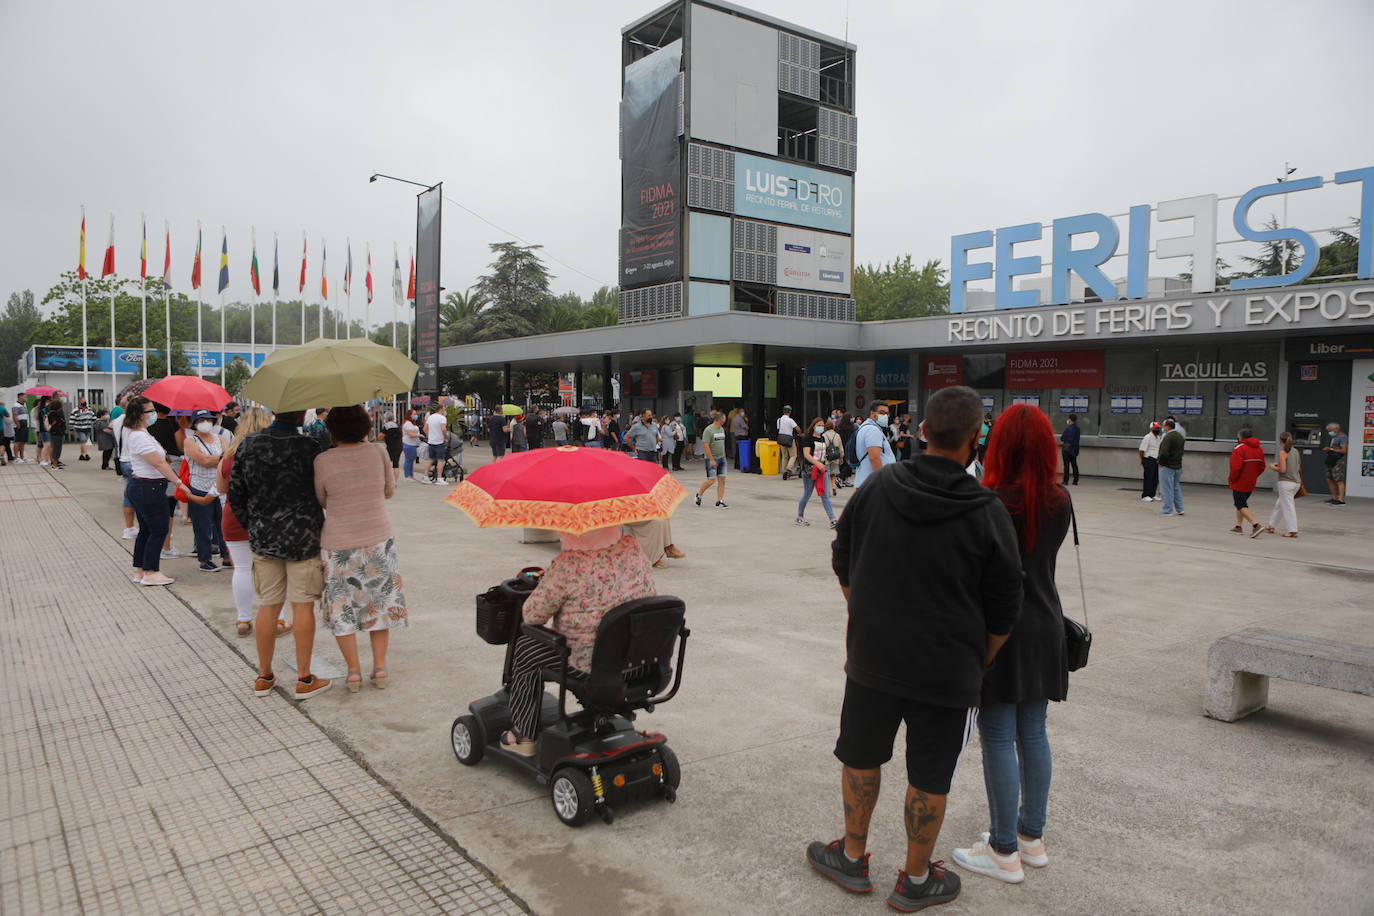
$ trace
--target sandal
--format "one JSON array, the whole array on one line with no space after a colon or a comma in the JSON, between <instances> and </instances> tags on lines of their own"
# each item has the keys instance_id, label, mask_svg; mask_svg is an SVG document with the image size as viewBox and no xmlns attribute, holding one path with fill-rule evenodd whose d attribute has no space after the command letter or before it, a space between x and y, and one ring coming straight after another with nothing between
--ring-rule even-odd
<instances>
[{"instance_id":1,"label":"sandal","mask_svg":"<svg viewBox=\"0 0 1374 916\"><path fill-rule=\"evenodd\" d=\"M662 569L667 568L667 565L661 558L652 564L653 568Z\"/></svg>"},{"instance_id":2,"label":"sandal","mask_svg":"<svg viewBox=\"0 0 1374 916\"><path fill-rule=\"evenodd\" d=\"M283 620L279 619L276 624L276 631L275 635L278 637L282 636L291 632L293 628L292 625L288 624Z\"/></svg>"},{"instance_id":3,"label":"sandal","mask_svg":"<svg viewBox=\"0 0 1374 916\"><path fill-rule=\"evenodd\" d=\"M361 670L351 669L347 672L345 683L349 693L355 693L359 692L362 682Z\"/></svg>"},{"instance_id":4,"label":"sandal","mask_svg":"<svg viewBox=\"0 0 1374 916\"><path fill-rule=\"evenodd\" d=\"M237 636L241 638L250 635L252 631L252 623L249 621L240 621L236 623L237 631Z\"/></svg>"},{"instance_id":5,"label":"sandal","mask_svg":"<svg viewBox=\"0 0 1374 916\"><path fill-rule=\"evenodd\" d=\"M502 733L500 740L502 748L525 757L531 757L535 754L536 744L535 740L519 738L512 729Z\"/></svg>"},{"instance_id":6,"label":"sandal","mask_svg":"<svg viewBox=\"0 0 1374 916\"><path fill-rule=\"evenodd\" d=\"M388 673L386 668L375 669L370 678L372 686L377 689L386 689L388 682Z\"/></svg>"},{"instance_id":7,"label":"sandal","mask_svg":"<svg viewBox=\"0 0 1374 916\"><path fill-rule=\"evenodd\" d=\"M1288 532L1281 535L1282 537L1289 538L1298 538L1298 532Z\"/></svg>"}]
</instances>

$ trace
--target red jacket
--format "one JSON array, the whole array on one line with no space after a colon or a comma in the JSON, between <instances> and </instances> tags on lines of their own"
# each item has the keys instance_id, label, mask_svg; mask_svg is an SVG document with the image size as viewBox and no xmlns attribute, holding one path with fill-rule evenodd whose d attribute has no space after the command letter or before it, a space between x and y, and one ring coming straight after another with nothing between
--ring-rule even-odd
<instances>
[{"instance_id":1,"label":"red jacket","mask_svg":"<svg viewBox=\"0 0 1374 916\"><path fill-rule=\"evenodd\" d=\"M1266 466L1266 456L1257 438L1250 437L1240 441L1233 450L1230 456L1230 470L1228 478L1229 487L1234 491L1246 493L1253 492L1257 481Z\"/></svg>"}]
</instances>

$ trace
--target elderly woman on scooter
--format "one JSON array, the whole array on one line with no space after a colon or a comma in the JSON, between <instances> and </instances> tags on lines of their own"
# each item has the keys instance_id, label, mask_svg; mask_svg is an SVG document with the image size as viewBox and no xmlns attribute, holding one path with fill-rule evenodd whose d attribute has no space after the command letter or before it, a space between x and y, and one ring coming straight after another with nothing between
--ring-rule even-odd
<instances>
[{"instance_id":1,"label":"elderly woman on scooter","mask_svg":"<svg viewBox=\"0 0 1374 916\"><path fill-rule=\"evenodd\" d=\"M592 648L600 621L605 612L629 600L657 595L648 561L634 535L622 535L621 526L615 525L579 535L561 534L562 552L553 559L541 580L522 605L524 622L547 626L565 637L570 653L568 666L584 672L590 671ZM558 665L560 657L553 650L524 636L516 642L509 686L512 729L501 736L501 746L524 756L533 756L543 689L541 667Z\"/></svg>"}]
</instances>

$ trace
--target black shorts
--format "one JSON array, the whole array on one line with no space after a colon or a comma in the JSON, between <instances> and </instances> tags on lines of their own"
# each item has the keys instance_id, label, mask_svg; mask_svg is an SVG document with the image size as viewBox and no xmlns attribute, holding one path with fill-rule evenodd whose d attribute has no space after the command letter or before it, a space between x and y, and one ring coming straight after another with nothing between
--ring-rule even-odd
<instances>
[{"instance_id":1,"label":"black shorts","mask_svg":"<svg viewBox=\"0 0 1374 916\"><path fill-rule=\"evenodd\" d=\"M1248 503L1251 493L1232 490L1233 502L1235 509L1240 510L1248 508Z\"/></svg>"},{"instance_id":2,"label":"black shorts","mask_svg":"<svg viewBox=\"0 0 1374 916\"><path fill-rule=\"evenodd\" d=\"M909 784L920 791L940 795L948 794L959 760L976 724L977 709L936 706L874 690L847 678L841 717L840 735L834 753L841 762L854 769L876 769L891 759L898 725L905 720L907 728L906 764Z\"/></svg>"}]
</instances>

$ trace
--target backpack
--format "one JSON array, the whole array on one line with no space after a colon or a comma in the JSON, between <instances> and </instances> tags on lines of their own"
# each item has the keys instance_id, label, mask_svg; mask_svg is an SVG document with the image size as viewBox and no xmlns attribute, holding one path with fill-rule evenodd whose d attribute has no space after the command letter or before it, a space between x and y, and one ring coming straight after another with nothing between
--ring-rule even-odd
<instances>
[{"instance_id":1,"label":"backpack","mask_svg":"<svg viewBox=\"0 0 1374 916\"><path fill-rule=\"evenodd\" d=\"M855 428L853 434L846 440L844 453L846 462L851 465L857 467L860 461L857 451L857 439L860 428Z\"/></svg>"}]
</instances>

